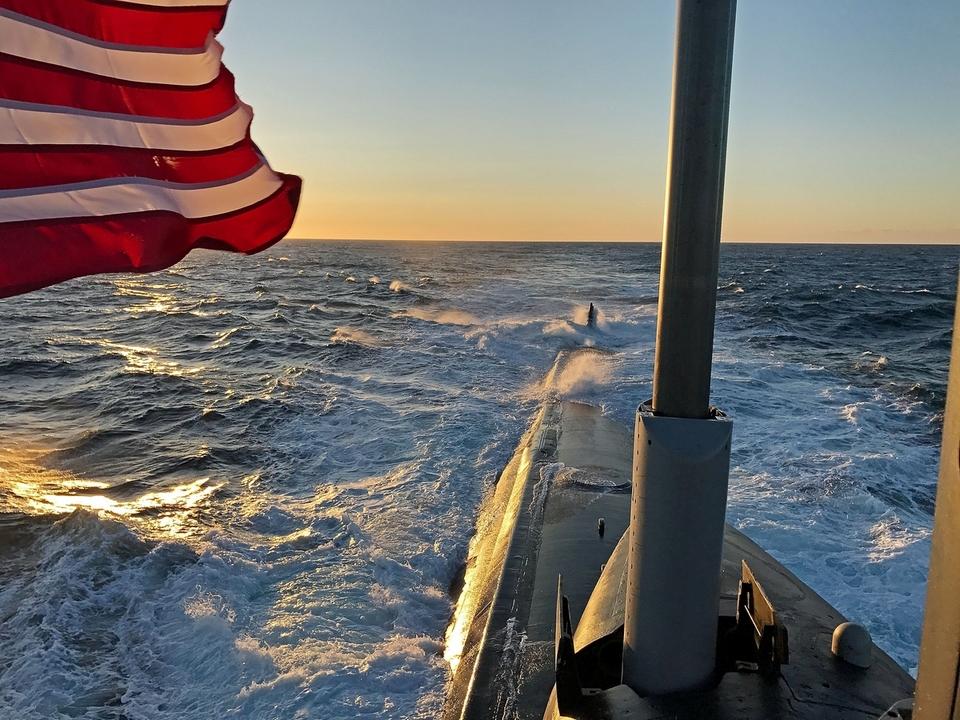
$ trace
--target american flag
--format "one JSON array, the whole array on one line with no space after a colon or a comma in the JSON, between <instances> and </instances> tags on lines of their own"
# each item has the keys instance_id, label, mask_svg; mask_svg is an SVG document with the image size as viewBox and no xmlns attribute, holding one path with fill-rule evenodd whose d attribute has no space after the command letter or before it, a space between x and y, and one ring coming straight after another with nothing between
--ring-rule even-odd
<instances>
[{"instance_id":1,"label":"american flag","mask_svg":"<svg viewBox=\"0 0 960 720\"><path fill-rule=\"evenodd\" d=\"M300 193L300 178L274 172L249 136L252 110L236 96L233 76L221 63L222 46L214 39L224 22L229 0L0 0L0 298L83 275L106 272L155 271L176 263L195 247L254 253L283 238L293 222Z\"/></svg>"}]
</instances>

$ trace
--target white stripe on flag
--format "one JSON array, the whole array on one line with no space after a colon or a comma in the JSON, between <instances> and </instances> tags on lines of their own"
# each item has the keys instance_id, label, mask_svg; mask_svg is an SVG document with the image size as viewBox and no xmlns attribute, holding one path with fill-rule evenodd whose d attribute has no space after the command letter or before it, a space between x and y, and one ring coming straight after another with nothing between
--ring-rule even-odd
<instances>
[{"instance_id":1,"label":"white stripe on flag","mask_svg":"<svg viewBox=\"0 0 960 720\"><path fill-rule=\"evenodd\" d=\"M130 4L163 7L218 7L226 5L231 0L120 0L123 2Z\"/></svg>"},{"instance_id":2,"label":"white stripe on flag","mask_svg":"<svg viewBox=\"0 0 960 720\"><path fill-rule=\"evenodd\" d=\"M143 148L186 152L212 150L230 146L244 140L253 115L248 105L240 104L230 113L214 121L200 124L167 123L120 119L75 111L45 111L14 107L3 107L0 100L0 144L11 145L102 145L116 147Z\"/></svg>"},{"instance_id":3,"label":"white stripe on flag","mask_svg":"<svg viewBox=\"0 0 960 720\"><path fill-rule=\"evenodd\" d=\"M118 80L179 86L198 86L211 82L219 76L223 47L211 37L202 52L159 52L155 49L142 51L100 46L69 35L61 34L5 13L0 13L0 38L3 38L2 51L10 55Z\"/></svg>"},{"instance_id":4,"label":"white stripe on flag","mask_svg":"<svg viewBox=\"0 0 960 720\"><path fill-rule=\"evenodd\" d=\"M0 223L9 222L49 220L60 218L87 218L158 210L174 212L186 218L202 218L240 210L267 198L281 187L282 181L269 167L262 165L253 173L218 184L185 185L142 180L119 184L109 182L91 187L89 183L72 191L68 186L60 186L55 190L10 197L0 197Z\"/></svg>"}]
</instances>

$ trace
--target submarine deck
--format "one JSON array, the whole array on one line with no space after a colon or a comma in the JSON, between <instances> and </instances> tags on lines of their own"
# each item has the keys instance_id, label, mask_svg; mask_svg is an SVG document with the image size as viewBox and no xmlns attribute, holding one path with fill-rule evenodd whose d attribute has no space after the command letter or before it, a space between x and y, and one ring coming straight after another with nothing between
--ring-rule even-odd
<instances>
[{"instance_id":1,"label":"submarine deck","mask_svg":"<svg viewBox=\"0 0 960 720\"><path fill-rule=\"evenodd\" d=\"M523 718L558 717L553 689L557 577L561 573L575 631L574 644L578 657L606 642L605 654L616 653L622 632L627 543L620 540L628 526L633 437L627 428L604 417L598 408L578 403L547 401L482 508L448 642L459 644L444 713L445 718ZM650 718L878 718L890 705L913 694L913 679L876 646L870 669L860 669L835 658L830 651L831 633L844 617L741 532L726 526L719 614L734 614L741 562L746 559L789 631L790 661L772 681L754 673L726 672L715 686L702 691L655 698L640 698L616 679L572 716ZM598 518L606 521L603 536L598 531Z\"/></svg>"}]
</instances>

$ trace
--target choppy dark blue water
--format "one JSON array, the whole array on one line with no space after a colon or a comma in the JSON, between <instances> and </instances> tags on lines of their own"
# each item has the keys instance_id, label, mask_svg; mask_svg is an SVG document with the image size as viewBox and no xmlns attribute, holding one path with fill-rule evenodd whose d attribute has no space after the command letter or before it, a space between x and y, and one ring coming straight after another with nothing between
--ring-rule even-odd
<instances>
[{"instance_id":1,"label":"choppy dark blue water","mask_svg":"<svg viewBox=\"0 0 960 720\"><path fill-rule=\"evenodd\" d=\"M558 350L591 341L616 352L558 388L630 424L635 404L649 397L659 248L646 245L283 243L255 258L198 252L167 273L89 278L0 303L4 333L0 361L0 716L22 718L287 718L434 717L449 673L442 646L453 601L447 590L466 552L478 505L538 406L541 379ZM713 400L735 419L735 437L729 518L852 618L867 624L878 643L909 669L916 664L957 273L956 248L724 246L720 281ZM602 311L599 331L586 331L585 305L593 301Z\"/></svg>"}]
</instances>

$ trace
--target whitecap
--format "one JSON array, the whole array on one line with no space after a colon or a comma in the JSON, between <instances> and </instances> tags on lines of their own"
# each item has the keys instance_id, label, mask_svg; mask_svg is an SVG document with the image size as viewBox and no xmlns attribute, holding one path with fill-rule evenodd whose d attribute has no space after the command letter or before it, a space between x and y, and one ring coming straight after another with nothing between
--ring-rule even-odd
<instances>
[{"instance_id":1,"label":"whitecap","mask_svg":"<svg viewBox=\"0 0 960 720\"><path fill-rule=\"evenodd\" d=\"M861 404L859 403L852 403L842 407L840 411L840 416L852 425L858 425L858 416Z\"/></svg>"},{"instance_id":2,"label":"whitecap","mask_svg":"<svg viewBox=\"0 0 960 720\"><path fill-rule=\"evenodd\" d=\"M330 341L335 344L356 344L368 347L376 347L381 344L374 336L367 332L358 328L342 327L337 327L330 337Z\"/></svg>"},{"instance_id":3,"label":"whitecap","mask_svg":"<svg viewBox=\"0 0 960 720\"><path fill-rule=\"evenodd\" d=\"M416 308L410 308L398 314L401 315L440 324L467 326L474 325L481 325L482 321L474 315L464 310L450 309Z\"/></svg>"}]
</instances>

